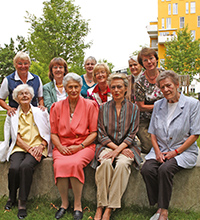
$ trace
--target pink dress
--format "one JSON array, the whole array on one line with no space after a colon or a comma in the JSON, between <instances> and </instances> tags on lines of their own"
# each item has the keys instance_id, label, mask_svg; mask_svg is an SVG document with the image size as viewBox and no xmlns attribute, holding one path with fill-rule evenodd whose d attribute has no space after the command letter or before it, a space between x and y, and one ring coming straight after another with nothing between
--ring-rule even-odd
<instances>
[{"instance_id":1,"label":"pink dress","mask_svg":"<svg viewBox=\"0 0 200 220\"><path fill-rule=\"evenodd\" d=\"M83 142L91 132L97 131L98 107L94 101L85 99L80 96L75 110L71 122L70 121L70 115L69 102L68 97L66 99L58 102L53 103L50 111L50 115L51 133L57 134L59 138L62 145L67 146L73 145L77 145ZM54 172L55 182L58 177L65 178L70 177L74 177L78 179L82 183L84 183L84 173L83 168L93 159L95 151L95 144L92 144L72 155L64 155L59 152L55 145L53 150Z\"/></svg>"}]
</instances>

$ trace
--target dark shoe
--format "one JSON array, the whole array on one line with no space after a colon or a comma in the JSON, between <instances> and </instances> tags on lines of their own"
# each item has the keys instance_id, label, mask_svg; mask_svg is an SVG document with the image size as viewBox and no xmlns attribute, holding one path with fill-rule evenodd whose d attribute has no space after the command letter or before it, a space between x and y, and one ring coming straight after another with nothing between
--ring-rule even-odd
<instances>
[{"instance_id":1,"label":"dark shoe","mask_svg":"<svg viewBox=\"0 0 200 220\"><path fill-rule=\"evenodd\" d=\"M20 209L19 208L18 213L17 215L19 219L24 219L27 215L26 209Z\"/></svg>"},{"instance_id":2,"label":"dark shoe","mask_svg":"<svg viewBox=\"0 0 200 220\"><path fill-rule=\"evenodd\" d=\"M75 210L74 213L74 220L79 220L83 218L83 212L79 211L80 210Z\"/></svg>"},{"instance_id":3,"label":"dark shoe","mask_svg":"<svg viewBox=\"0 0 200 220\"><path fill-rule=\"evenodd\" d=\"M5 210L10 210L14 204L14 203L11 202L11 200L8 200L5 206Z\"/></svg>"},{"instance_id":4,"label":"dark shoe","mask_svg":"<svg viewBox=\"0 0 200 220\"><path fill-rule=\"evenodd\" d=\"M67 209L62 208L58 208L60 209L56 212L55 217L56 219L60 219L62 217L64 217L62 216L66 213Z\"/></svg>"}]
</instances>

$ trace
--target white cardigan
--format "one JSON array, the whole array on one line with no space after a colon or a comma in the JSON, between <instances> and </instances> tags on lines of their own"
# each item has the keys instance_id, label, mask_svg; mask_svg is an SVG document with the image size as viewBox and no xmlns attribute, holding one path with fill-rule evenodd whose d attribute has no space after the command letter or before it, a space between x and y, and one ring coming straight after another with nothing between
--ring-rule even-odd
<instances>
[{"instance_id":1,"label":"white cardigan","mask_svg":"<svg viewBox=\"0 0 200 220\"><path fill-rule=\"evenodd\" d=\"M20 106L19 106L15 114L16 115L11 116L11 117L7 115L4 126L4 140L0 145L0 161L2 162L9 161L9 158L12 151L15 145L17 137L19 116ZM49 115L47 111L48 110L43 111L37 107L35 107L31 105L31 109L33 114L34 121L38 128L40 135L48 144L48 153L50 149L50 147L49 149L50 141L50 130ZM10 137L12 141L10 145L9 146L10 139Z\"/></svg>"}]
</instances>

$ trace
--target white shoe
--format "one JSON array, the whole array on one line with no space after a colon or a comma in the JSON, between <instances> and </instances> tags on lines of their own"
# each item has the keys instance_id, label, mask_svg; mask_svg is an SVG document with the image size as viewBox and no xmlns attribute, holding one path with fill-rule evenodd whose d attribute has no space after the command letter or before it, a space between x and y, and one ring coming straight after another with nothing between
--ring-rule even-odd
<instances>
[{"instance_id":1,"label":"white shoe","mask_svg":"<svg viewBox=\"0 0 200 220\"><path fill-rule=\"evenodd\" d=\"M152 220L158 220L160 215L160 213L156 213L149 219Z\"/></svg>"}]
</instances>

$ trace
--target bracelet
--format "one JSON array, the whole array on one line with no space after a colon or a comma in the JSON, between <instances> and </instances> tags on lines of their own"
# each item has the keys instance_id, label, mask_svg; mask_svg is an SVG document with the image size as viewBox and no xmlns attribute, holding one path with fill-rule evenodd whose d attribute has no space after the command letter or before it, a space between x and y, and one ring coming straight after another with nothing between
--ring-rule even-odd
<instances>
[{"instance_id":1,"label":"bracelet","mask_svg":"<svg viewBox=\"0 0 200 220\"><path fill-rule=\"evenodd\" d=\"M84 149L85 147L83 143L81 143L82 148Z\"/></svg>"},{"instance_id":2,"label":"bracelet","mask_svg":"<svg viewBox=\"0 0 200 220\"><path fill-rule=\"evenodd\" d=\"M175 149L176 154L179 155L179 153L177 149Z\"/></svg>"}]
</instances>

